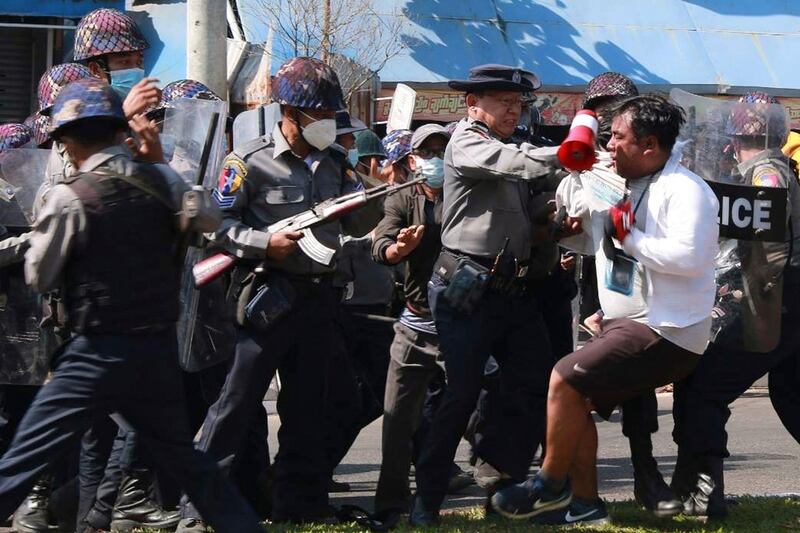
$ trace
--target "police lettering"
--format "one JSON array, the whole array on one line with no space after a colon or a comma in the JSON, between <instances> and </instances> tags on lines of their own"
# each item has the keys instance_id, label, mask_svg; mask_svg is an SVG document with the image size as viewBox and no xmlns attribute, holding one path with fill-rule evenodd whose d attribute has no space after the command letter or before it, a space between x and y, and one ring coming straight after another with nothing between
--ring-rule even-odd
<instances>
[{"instance_id":1,"label":"police lettering","mask_svg":"<svg viewBox=\"0 0 800 533\"><path fill-rule=\"evenodd\" d=\"M719 223L723 226L730 226L731 224L738 228L751 228L757 230L770 230L772 226L770 220L770 211L772 207L772 200L767 200L753 199L742 197L733 198L728 196L722 196L720 199L720 212L718 218Z\"/></svg>"}]
</instances>

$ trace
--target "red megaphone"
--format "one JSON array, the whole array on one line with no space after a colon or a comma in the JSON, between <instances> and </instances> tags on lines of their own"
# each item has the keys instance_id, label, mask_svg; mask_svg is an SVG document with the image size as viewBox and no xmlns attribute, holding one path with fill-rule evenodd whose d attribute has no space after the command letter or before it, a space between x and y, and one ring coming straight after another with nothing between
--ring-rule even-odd
<instances>
[{"instance_id":1,"label":"red megaphone","mask_svg":"<svg viewBox=\"0 0 800 533\"><path fill-rule=\"evenodd\" d=\"M584 171L590 169L596 161L595 148L595 139L598 129L598 121L596 115L593 111L584 109L577 112L572 122L568 136L561 144L557 153L558 159L565 168L576 171Z\"/></svg>"}]
</instances>

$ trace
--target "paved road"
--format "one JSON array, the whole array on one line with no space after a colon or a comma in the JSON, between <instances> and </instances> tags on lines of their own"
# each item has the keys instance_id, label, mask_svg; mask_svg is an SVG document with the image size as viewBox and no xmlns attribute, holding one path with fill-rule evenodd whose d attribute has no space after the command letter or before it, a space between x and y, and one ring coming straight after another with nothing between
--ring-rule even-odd
<instances>
[{"instance_id":1,"label":"paved road","mask_svg":"<svg viewBox=\"0 0 800 533\"><path fill-rule=\"evenodd\" d=\"M729 446L732 456L726 463L726 491L731 494L776 494L800 492L800 447L787 433L773 411L766 391L753 390L735 402L729 427L730 433ZM381 421L378 420L363 431L337 471L337 479L350 482L353 489L351 493L335 495L333 504L354 503L371 509L380 461L380 441ZM602 496L607 499L632 499L632 477L627 440L622 436L619 423L612 422L599 423L600 453L599 465ZM659 422L661 429L654 437L654 451L664 474L669 480L675 460L675 449L671 439L671 394L659 394ZM478 487L472 487L462 495L449 498L448 507L462 507L482 504L483 493ZM274 414L270 419L270 446L273 453L277 448L275 437L280 422ZM468 468L466 444L462 441L457 458L462 468Z\"/></svg>"},{"instance_id":2,"label":"paved road","mask_svg":"<svg viewBox=\"0 0 800 533\"><path fill-rule=\"evenodd\" d=\"M735 402L729 428L731 457L726 464L726 487L729 494L769 495L800 492L800 447L784 429L774 412L765 391L753 390ZM336 478L352 484L352 492L333 496L332 504L354 503L371 510L380 461L380 443L381 419L363 431L337 471ZM601 496L611 500L632 498L632 471L629 460L627 440L622 437L616 414L612 421L598 424L600 443L599 475L601 483ZM672 427L670 394L659 394L659 423L662 430L654 436L654 451L664 474L668 477L674 467L675 451L670 434ZM483 502L483 491L474 485L461 495L449 497L445 507L452 508L479 505ZM277 414L270 415L270 448L273 453L277 450L276 434L280 423ZM466 445L463 441L456 459L463 468L468 469ZM268 402L268 410L274 412L274 402ZM10 532L7 528L0 527L0 533Z\"/></svg>"}]
</instances>

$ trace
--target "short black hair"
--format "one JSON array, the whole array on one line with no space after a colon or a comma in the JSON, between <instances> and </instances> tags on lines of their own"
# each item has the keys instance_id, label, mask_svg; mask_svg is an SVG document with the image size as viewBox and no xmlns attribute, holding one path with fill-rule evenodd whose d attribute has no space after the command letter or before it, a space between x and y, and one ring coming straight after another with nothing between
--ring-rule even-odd
<instances>
[{"instance_id":1,"label":"short black hair","mask_svg":"<svg viewBox=\"0 0 800 533\"><path fill-rule=\"evenodd\" d=\"M64 137L69 137L82 146L94 146L113 143L118 132L123 131L127 129L127 124L120 120L108 117L91 117L77 120L62 127L51 135L55 140L59 140Z\"/></svg>"},{"instance_id":2,"label":"short black hair","mask_svg":"<svg viewBox=\"0 0 800 533\"><path fill-rule=\"evenodd\" d=\"M609 111L612 119L625 114L630 114L632 129L638 140L651 134L656 137L661 148L671 152L682 126L685 122L685 113L681 107L671 102L664 96L656 94L629 97L615 104Z\"/></svg>"}]
</instances>

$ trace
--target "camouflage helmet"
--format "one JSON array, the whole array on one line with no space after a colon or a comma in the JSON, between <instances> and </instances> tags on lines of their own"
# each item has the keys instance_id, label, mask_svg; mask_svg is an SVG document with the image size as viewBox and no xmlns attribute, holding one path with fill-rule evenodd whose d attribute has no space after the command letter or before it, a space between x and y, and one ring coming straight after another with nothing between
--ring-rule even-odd
<instances>
[{"instance_id":1,"label":"camouflage helmet","mask_svg":"<svg viewBox=\"0 0 800 533\"><path fill-rule=\"evenodd\" d=\"M53 66L40 78L37 91L39 104L39 112L48 113L61 89L71 82L80 79L91 77L93 76L86 66L76 63L65 63Z\"/></svg>"},{"instance_id":2,"label":"camouflage helmet","mask_svg":"<svg viewBox=\"0 0 800 533\"><path fill-rule=\"evenodd\" d=\"M112 120L123 126L127 125L120 98L116 92L107 84L103 81L95 78L86 78L68 84L60 93L55 102L52 111L50 132L51 136L56 136L63 127L80 120L92 118L97 119L102 118Z\"/></svg>"},{"instance_id":3,"label":"camouflage helmet","mask_svg":"<svg viewBox=\"0 0 800 533\"><path fill-rule=\"evenodd\" d=\"M387 155L387 160L389 164L394 164L411 153L412 149L412 141L413 131L406 129L400 129L391 131L382 141L383 148Z\"/></svg>"},{"instance_id":4,"label":"camouflage helmet","mask_svg":"<svg viewBox=\"0 0 800 533\"><path fill-rule=\"evenodd\" d=\"M320 110L326 110L337 111L346 107L338 77L333 69L318 59L307 57L296 57L285 62L279 69L272 82L271 96L273 101L283 105Z\"/></svg>"},{"instance_id":5,"label":"camouflage helmet","mask_svg":"<svg viewBox=\"0 0 800 533\"><path fill-rule=\"evenodd\" d=\"M748 136L752 137L765 136L782 140L788 133L785 110L779 106L779 102L775 97L763 92L758 91L747 93L739 98L731 111L727 121L725 133L732 136Z\"/></svg>"},{"instance_id":6,"label":"camouflage helmet","mask_svg":"<svg viewBox=\"0 0 800 533\"><path fill-rule=\"evenodd\" d=\"M148 118L152 119L162 116L166 109L173 107L173 102L178 99L183 98L211 100L218 101L222 99L205 85L198 81L190 79L181 79L168 84L163 88L160 101L146 112Z\"/></svg>"},{"instance_id":7,"label":"camouflage helmet","mask_svg":"<svg viewBox=\"0 0 800 533\"><path fill-rule=\"evenodd\" d=\"M24 124L30 128L33 134L34 139L37 146L40 146L49 140L49 116L44 115L39 112L37 112L25 119Z\"/></svg>"},{"instance_id":8,"label":"camouflage helmet","mask_svg":"<svg viewBox=\"0 0 800 533\"><path fill-rule=\"evenodd\" d=\"M30 142L33 138L33 134L29 127L23 124L16 123L0 124L0 152L6 150L18 148Z\"/></svg>"},{"instance_id":9,"label":"camouflage helmet","mask_svg":"<svg viewBox=\"0 0 800 533\"><path fill-rule=\"evenodd\" d=\"M639 92L636 86L631 79L622 74L614 72L605 72L595 77L590 81L584 94L582 108L593 109L600 99L616 97L628 97L637 96Z\"/></svg>"},{"instance_id":10,"label":"camouflage helmet","mask_svg":"<svg viewBox=\"0 0 800 533\"><path fill-rule=\"evenodd\" d=\"M107 54L115 53L141 51L147 49L149 45L136 24L129 15L113 8L100 8L89 13L81 19L76 29L74 44L74 61L80 61Z\"/></svg>"}]
</instances>

